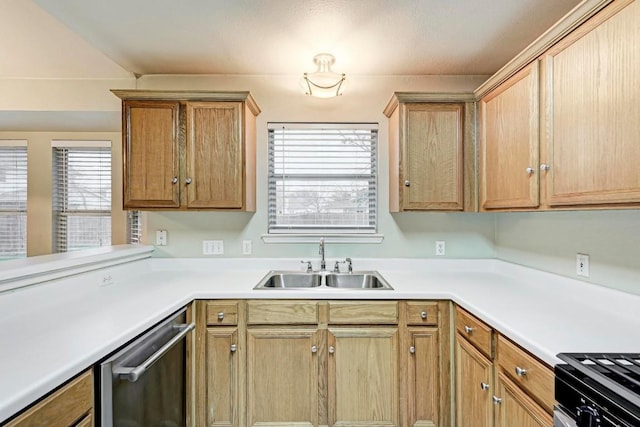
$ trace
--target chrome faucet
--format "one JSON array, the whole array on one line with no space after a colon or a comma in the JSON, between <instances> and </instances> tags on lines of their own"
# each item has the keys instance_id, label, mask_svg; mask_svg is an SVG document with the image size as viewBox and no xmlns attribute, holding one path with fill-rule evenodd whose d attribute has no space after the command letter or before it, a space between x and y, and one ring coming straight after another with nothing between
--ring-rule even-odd
<instances>
[{"instance_id":1,"label":"chrome faucet","mask_svg":"<svg viewBox=\"0 0 640 427\"><path fill-rule=\"evenodd\" d=\"M324 238L320 238L319 247L319 253L321 256L321 258L320 271L324 271L326 270L325 251L325 245Z\"/></svg>"}]
</instances>

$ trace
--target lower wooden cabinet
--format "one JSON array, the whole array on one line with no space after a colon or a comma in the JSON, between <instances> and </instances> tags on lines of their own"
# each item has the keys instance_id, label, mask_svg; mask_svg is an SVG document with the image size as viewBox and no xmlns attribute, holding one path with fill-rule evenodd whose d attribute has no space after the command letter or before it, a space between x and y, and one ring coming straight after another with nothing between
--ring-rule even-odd
<instances>
[{"instance_id":1,"label":"lower wooden cabinet","mask_svg":"<svg viewBox=\"0 0 640 427\"><path fill-rule=\"evenodd\" d=\"M451 369L449 301L360 301L252 300L248 301L198 301L196 305L195 384L195 425L199 427L313 427L322 426L341 427L386 426L447 427L451 425Z\"/></svg>"},{"instance_id":2,"label":"lower wooden cabinet","mask_svg":"<svg viewBox=\"0 0 640 427\"><path fill-rule=\"evenodd\" d=\"M554 396L552 370L487 325L464 310L457 308L456 313L455 372L456 394L456 427L553 427L552 415ZM471 340L475 331L480 332L478 339Z\"/></svg>"},{"instance_id":3,"label":"lower wooden cabinet","mask_svg":"<svg viewBox=\"0 0 640 427\"><path fill-rule=\"evenodd\" d=\"M94 420L93 410L94 404L93 374L90 370L79 375L32 407L27 410L8 423L5 427L38 427L42 426L53 427L80 427L93 426Z\"/></svg>"}]
</instances>

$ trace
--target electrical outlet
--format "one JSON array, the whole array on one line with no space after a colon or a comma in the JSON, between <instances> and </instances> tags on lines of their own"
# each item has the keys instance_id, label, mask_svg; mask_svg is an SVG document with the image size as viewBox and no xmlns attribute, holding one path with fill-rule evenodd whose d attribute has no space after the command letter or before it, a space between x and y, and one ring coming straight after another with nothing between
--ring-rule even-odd
<instances>
[{"instance_id":1,"label":"electrical outlet","mask_svg":"<svg viewBox=\"0 0 640 427\"><path fill-rule=\"evenodd\" d=\"M243 240L242 247L242 251L243 255L251 255L252 251L252 241L250 240Z\"/></svg>"},{"instance_id":2,"label":"electrical outlet","mask_svg":"<svg viewBox=\"0 0 640 427\"><path fill-rule=\"evenodd\" d=\"M202 240L202 251L203 255L220 255L224 254L224 246L222 240Z\"/></svg>"},{"instance_id":3,"label":"electrical outlet","mask_svg":"<svg viewBox=\"0 0 640 427\"><path fill-rule=\"evenodd\" d=\"M156 230L156 246L166 246L167 244L167 230Z\"/></svg>"},{"instance_id":4,"label":"electrical outlet","mask_svg":"<svg viewBox=\"0 0 640 427\"><path fill-rule=\"evenodd\" d=\"M589 277L589 254L582 254L578 253L576 256L576 275L584 277Z\"/></svg>"},{"instance_id":5,"label":"electrical outlet","mask_svg":"<svg viewBox=\"0 0 640 427\"><path fill-rule=\"evenodd\" d=\"M444 256L445 254L445 241L436 241L435 246L435 255L438 256Z\"/></svg>"}]
</instances>

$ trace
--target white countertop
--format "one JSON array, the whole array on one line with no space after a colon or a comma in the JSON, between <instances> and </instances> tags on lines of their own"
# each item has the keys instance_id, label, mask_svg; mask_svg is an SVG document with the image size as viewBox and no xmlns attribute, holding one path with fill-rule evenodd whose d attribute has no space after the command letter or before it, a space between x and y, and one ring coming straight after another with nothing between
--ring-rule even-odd
<instances>
[{"instance_id":1,"label":"white countertop","mask_svg":"<svg viewBox=\"0 0 640 427\"><path fill-rule=\"evenodd\" d=\"M552 366L560 361L554 356L560 352L640 352L640 296L625 293L495 260L354 259L354 270L377 269L396 290L391 291L371 290L252 290L253 286L272 269L299 269L299 260L275 259L140 259L141 249L130 249L133 261L42 283L0 294L0 423L63 382L84 370L173 312L195 299L264 298L337 299L451 299ZM107 252L103 256L105 261L116 256L122 259L123 251ZM81 263L72 267L83 271ZM51 260L52 265L67 261ZM90 261L96 262L94 253Z\"/></svg>"}]
</instances>

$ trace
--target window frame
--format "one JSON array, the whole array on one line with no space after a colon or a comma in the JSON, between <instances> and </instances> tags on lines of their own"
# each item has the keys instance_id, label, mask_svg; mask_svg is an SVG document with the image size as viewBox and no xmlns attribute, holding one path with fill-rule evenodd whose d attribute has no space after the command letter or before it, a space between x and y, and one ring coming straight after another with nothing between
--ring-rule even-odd
<instances>
[{"instance_id":1,"label":"window frame","mask_svg":"<svg viewBox=\"0 0 640 427\"><path fill-rule=\"evenodd\" d=\"M24 153L24 158L15 157L20 162L24 161L24 175L20 174L16 171L13 176L20 178L24 177L24 189L20 189L17 184L13 189L16 191L24 191L24 200L20 199L16 199L17 206L15 208L7 206L0 205L0 216L5 217L10 217L14 216L19 219L20 225L18 232L15 234L16 240L19 236L22 240L21 247L24 250L5 251L5 248L0 248L0 259L18 259L27 257L27 207L28 199L27 195L28 191L28 144L27 140L15 140L8 139L4 140L0 140L0 149L6 149L14 151L19 151Z\"/></svg>"},{"instance_id":2,"label":"window frame","mask_svg":"<svg viewBox=\"0 0 640 427\"><path fill-rule=\"evenodd\" d=\"M310 123L274 122L268 124L268 155L269 161L267 175L268 206L267 233L262 236L264 242L308 241L316 241L320 237L328 237L333 241L354 241L379 243L382 239L382 235L378 233L379 222L378 211L379 198L378 183L378 171L379 127L378 123ZM370 145L370 173L340 173L340 168L346 165L341 164L331 173L295 173L288 176L289 182L311 180L339 181L349 180L353 182L367 180L369 189L366 193L374 198L368 198L369 207L366 212L369 224L330 225L288 224L280 226L276 223L276 215L278 203L277 188L277 180L286 178L276 174L275 146L276 134L277 130L306 131L318 130L318 136L321 136L321 131L326 130L330 131L341 130L349 131L356 135L358 131L371 131L370 135L365 139ZM354 162L354 169L363 166Z\"/></svg>"}]
</instances>

